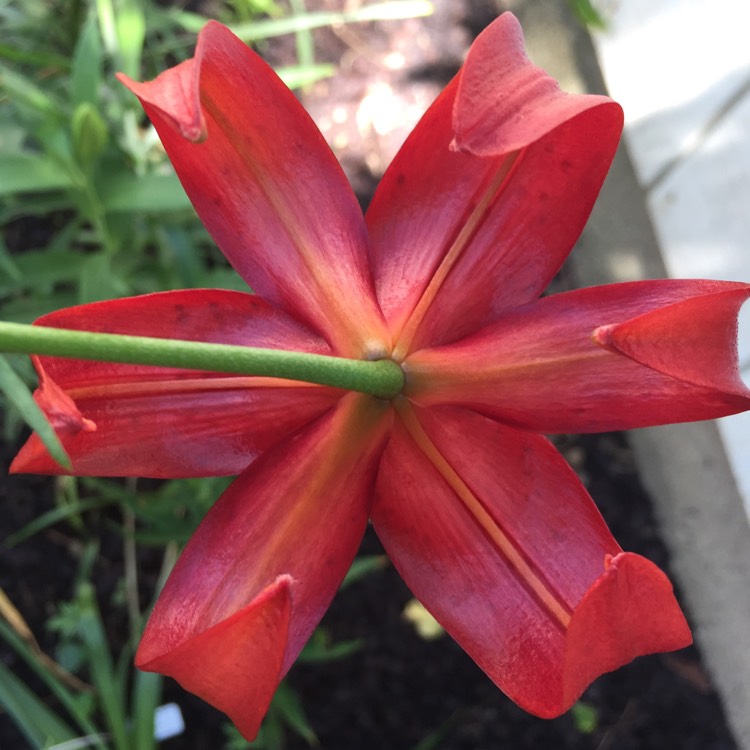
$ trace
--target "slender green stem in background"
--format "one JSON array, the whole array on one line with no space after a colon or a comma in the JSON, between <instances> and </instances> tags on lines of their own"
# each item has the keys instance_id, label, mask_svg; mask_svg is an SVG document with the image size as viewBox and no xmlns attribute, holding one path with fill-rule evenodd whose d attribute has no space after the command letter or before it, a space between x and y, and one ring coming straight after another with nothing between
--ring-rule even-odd
<instances>
[{"instance_id":1,"label":"slender green stem in background","mask_svg":"<svg viewBox=\"0 0 750 750\"><path fill-rule=\"evenodd\" d=\"M78 592L80 612L78 623L79 632L83 641L92 678L98 692L103 714L112 738L113 750L129 750L128 732L125 712L124 689L123 681L118 679L107 640L94 589L91 583L85 582L80 585Z\"/></svg>"},{"instance_id":2,"label":"slender green stem in background","mask_svg":"<svg viewBox=\"0 0 750 750\"><path fill-rule=\"evenodd\" d=\"M254 376L283 378L361 392L385 399L393 398L401 393L404 383L404 374L399 365L388 359L374 361L356 360L316 354L230 345L68 330L4 322L0 322L0 351L113 362L171 367Z\"/></svg>"},{"instance_id":3,"label":"slender green stem in background","mask_svg":"<svg viewBox=\"0 0 750 750\"><path fill-rule=\"evenodd\" d=\"M138 574L135 537L136 525L135 512L128 506L124 504L122 509L123 517L123 550L125 593L131 640L135 648L142 630L143 624L139 605L138 592ZM126 479L129 490L134 494L137 480L133 476Z\"/></svg>"},{"instance_id":4,"label":"slender green stem in background","mask_svg":"<svg viewBox=\"0 0 750 750\"><path fill-rule=\"evenodd\" d=\"M295 39L297 58L298 64L302 67L308 67L315 64L315 51L313 37L310 29L301 29L295 33ZM294 16L304 16L306 12L305 0L290 0L290 6Z\"/></svg>"}]
</instances>

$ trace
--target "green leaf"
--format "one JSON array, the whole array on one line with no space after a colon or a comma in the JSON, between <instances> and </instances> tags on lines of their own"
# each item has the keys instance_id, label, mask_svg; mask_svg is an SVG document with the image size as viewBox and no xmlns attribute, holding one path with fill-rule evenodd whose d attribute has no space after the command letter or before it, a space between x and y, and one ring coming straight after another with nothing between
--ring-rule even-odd
<instances>
[{"instance_id":1,"label":"green leaf","mask_svg":"<svg viewBox=\"0 0 750 750\"><path fill-rule=\"evenodd\" d=\"M4 263L0 265L0 295L11 291L32 289L37 296L45 286L50 285L77 282L87 257L84 253L68 250L59 251L41 250L30 250L12 258L16 272L7 270ZM6 272L9 278L2 278Z\"/></svg>"},{"instance_id":2,"label":"green leaf","mask_svg":"<svg viewBox=\"0 0 750 750\"><path fill-rule=\"evenodd\" d=\"M599 723L599 715L597 709L589 704L579 700L571 707L570 711L575 723L577 730L583 734L591 734L596 731Z\"/></svg>"},{"instance_id":3,"label":"green leaf","mask_svg":"<svg viewBox=\"0 0 750 750\"><path fill-rule=\"evenodd\" d=\"M272 706L281 716L285 724L312 746L319 745L318 740L306 717L301 701L296 692L290 688L286 682L281 682L274 696Z\"/></svg>"},{"instance_id":4,"label":"green leaf","mask_svg":"<svg viewBox=\"0 0 750 750\"><path fill-rule=\"evenodd\" d=\"M49 191L36 193L24 193L12 200L0 193L0 198L5 197L5 200L0 200L0 225L4 225L13 220L22 217L39 216L54 213L74 210L75 206L73 200L72 191ZM4 157L0 153L0 166ZM22 196L22 200L17 199Z\"/></svg>"},{"instance_id":5,"label":"green leaf","mask_svg":"<svg viewBox=\"0 0 750 750\"><path fill-rule=\"evenodd\" d=\"M172 172L163 175L157 174L138 176L130 172L120 171L106 178L101 185L100 198L104 207L108 212L147 213L159 213L189 209L191 205L176 175Z\"/></svg>"},{"instance_id":6,"label":"green leaf","mask_svg":"<svg viewBox=\"0 0 750 750\"><path fill-rule=\"evenodd\" d=\"M70 64L68 58L62 56L46 50L21 49L7 44L0 43L0 59L5 59L15 63L20 63L33 65L37 67L67 69Z\"/></svg>"},{"instance_id":7,"label":"green leaf","mask_svg":"<svg viewBox=\"0 0 750 750\"><path fill-rule=\"evenodd\" d=\"M443 747L443 743L449 732L457 722L457 714L453 713L442 725L425 737L410 750L436 750L441 747Z\"/></svg>"},{"instance_id":8,"label":"green leaf","mask_svg":"<svg viewBox=\"0 0 750 750\"><path fill-rule=\"evenodd\" d=\"M124 698L124 686L121 680L117 679L93 587L90 583L84 582L79 586L78 597L80 605L79 631L87 652L87 659L93 682L98 692L108 729L111 733L115 750L130 750L126 725L126 708Z\"/></svg>"},{"instance_id":9,"label":"green leaf","mask_svg":"<svg viewBox=\"0 0 750 750\"><path fill-rule=\"evenodd\" d=\"M83 304L122 296L127 292L127 288L122 280L112 271L111 256L103 252L88 256L82 268L79 291L79 303Z\"/></svg>"},{"instance_id":10,"label":"green leaf","mask_svg":"<svg viewBox=\"0 0 750 750\"><path fill-rule=\"evenodd\" d=\"M19 103L39 113L48 118L59 119L64 118L64 108L43 89L38 86L32 79L5 66L0 66L1 83L3 88L12 102Z\"/></svg>"},{"instance_id":11,"label":"green leaf","mask_svg":"<svg viewBox=\"0 0 750 750\"><path fill-rule=\"evenodd\" d=\"M312 67L315 63L315 50L313 37L310 30L304 30L299 32L295 35L295 39L297 58L298 63L303 67ZM289 0L292 11L295 16L304 16L306 12L305 0Z\"/></svg>"},{"instance_id":12,"label":"green leaf","mask_svg":"<svg viewBox=\"0 0 750 750\"><path fill-rule=\"evenodd\" d=\"M279 68L275 71L279 76L290 89L302 88L324 78L332 77L336 72L336 66L329 64L315 64L313 65Z\"/></svg>"},{"instance_id":13,"label":"green leaf","mask_svg":"<svg viewBox=\"0 0 750 750\"><path fill-rule=\"evenodd\" d=\"M258 741L262 741L263 729L262 725L257 738L253 745L240 734L238 729L232 723L226 722L222 725L222 731L224 735L224 742L223 746L224 750L245 750L252 747L263 747Z\"/></svg>"},{"instance_id":14,"label":"green leaf","mask_svg":"<svg viewBox=\"0 0 750 750\"><path fill-rule=\"evenodd\" d=\"M310 663L321 663L343 659L360 650L364 644L364 639L357 639L332 643L330 636L324 629L319 627L304 647L298 658L299 662Z\"/></svg>"},{"instance_id":15,"label":"green leaf","mask_svg":"<svg viewBox=\"0 0 750 750\"><path fill-rule=\"evenodd\" d=\"M78 297L73 292L66 291L38 297L34 296L24 297L15 300L11 300L2 305L2 320L9 322L23 322L28 323L49 312L78 304Z\"/></svg>"},{"instance_id":16,"label":"green leaf","mask_svg":"<svg viewBox=\"0 0 750 750\"><path fill-rule=\"evenodd\" d=\"M247 284L233 269L220 267L207 270L199 286L226 289L245 292L249 291Z\"/></svg>"},{"instance_id":17,"label":"green leaf","mask_svg":"<svg viewBox=\"0 0 750 750\"><path fill-rule=\"evenodd\" d=\"M75 739L76 735L68 725L54 713L18 678L0 661L0 705L8 714L33 747L41 750L52 745Z\"/></svg>"},{"instance_id":18,"label":"green leaf","mask_svg":"<svg viewBox=\"0 0 750 750\"><path fill-rule=\"evenodd\" d=\"M389 558L385 555L367 555L355 558L339 589L343 589L355 582L372 573L383 569L389 565Z\"/></svg>"},{"instance_id":19,"label":"green leaf","mask_svg":"<svg viewBox=\"0 0 750 750\"><path fill-rule=\"evenodd\" d=\"M119 49L122 72L135 79L139 78L142 51L145 37L146 27L143 5L141 0L121 0L116 7L116 16L115 25Z\"/></svg>"},{"instance_id":20,"label":"green leaf","mask_svg":"<svg viewBox=\"0 0 750 750\"><path fill-rule=\"evenodd\" d=\"M589 0L568 0L571 9L576 16L585 26L600 30L605 30L607 26L606 22Z\"/></svg>"},{"instance_id":21,"label":"green leaf","mask_svg":"<svg viewBox=\"0 0 750 750\"><path fill-rule=\"evenodd\" d=\"M161 221L157 229L155 239L160 249L160 259L162 264L177 272L180 281L174 285L183 288L194 288L198 286L197 281L202 275L203 269L199 253L189 233L179 226L164 225Z\"/></svg>"},{"instance_id":22,"label":"green leaf","mask_svg":"<svg viewBox=\"0 0 750 750\"><path fill-rule=\"evenodd\" d=\"M431 15L434 10L432 3L425 0L400 0L396 2L382 2L358 7L350 11L330 11L310 12L302 15L230 25L231 30L245 42L257 41L268 38L338 24L421 17ZM186 30L197 34L206 22L205 17L200 14L177 10L171 10L166 13Z\"/></svg>"},{"instance_id":23,"label":"green leaf","mask_svg":"<svg viewBox=\"0 0 750 750\"><path fill-rule=\"evenodd\" d=\"M165 481L156 491L135 493L119 484L109 480L84 477L81 481L88 492L96 493L99 498L126 505L134 511L143 530L135 534L136 541L140 544L163 546L174 540L182 544L187 541L212 505L232 480L224 477L214 477L205 479L190 479Z\"/></svg>"},{"instance_id":24,"label":"green leaf","mask_svg":"<svg viewBox=\"0 0 750 750\"><path fill-rule=\"evenodd\" d=\"M98 731L88 718L90 712L86 707L89 701L90 695L72 693L65 684L42 664L35 654L10 626L0 619L0 635L5 641L33 671L75 720L79 729L87 735L97 735ZM102 743L96 742L91 745L104 750ZM4 682L0 677L0 683Z\"/></svg>"},{"instance_id":25,"label":"green leaf","mask_svg":"<svg viewBox=\"0 0 750 750\"><path fill-rule=\"evenodd\" d=\"M96 13L101 35L105 50L109 56L116 56L118 49L118 43L115 22L115 17L114 8L112 0L95 0Z\"/></svg>"},{"instance_id":26,"label":"green leaf","mask_svg":"<svg viewBox=\"0 0 750 750\"><path fill-rule=\"evenodd\" d=\"M8 399L19 412L24 420L38 435L46 448L55 461L68 470L73 469L70 459L51 425L42 411L34 400L32 395L27 386L15 372L5 357L0 354L0 388Z\"/></svg>"},{"instance_id":27,"label":"green leaf","mask_svg":"<svg viewBox=\"0 0 750 750\"><path fill-rule=\"evenodd\" d=\"M77 106L86 103L94 106L98 103L99 93L102 77L102 55L100 39L96 16L92 12L83 26L76 45L73 57L71 76L71 93L73 105Z\"/></svg>"},{"instance_id":28,"label":"green leaf","mask_svg":"<svg viewBox=\"0 0 750 750\"><path fill-rule=\"evenodd\" d=\"M9 549L53 525L70 517L76 517L87 511L97 509L112 503L109 499L92 499L90 500L76 500L68 504L58 506L38 516L16 532L10 535L3 541Z\"/></svg>"},{"instance_id":29,"label":"green leaf","mask_svg":"<svg viewBox=\"0 0 750 750\"><path fill-rule=\"evenodd\" d=\"M0 198L16 193L32 191L45 191L62 189L71 187L72 181L70 174L55 161L47 157L30 153L7 154L7 152L0 155Z\"/></svg>"},{"instance_id":30,"label":"green leaf","mask_svg":"<svg viewBox=\"0 0 750 750\"><path fill-rule=\"evenodd\" d=\"M151 750L156 747L154 732L155 713L161 699L163 680L162 676L156 673L137 671L133 683L132 695L133 715L133 746L139 750Z\"/></svg>"},{"instance_id":31,"label":"green leaf","mask_svg":"<svg viewBox=\"0 0 750 750\"><path fill-rule=\"evenodd\" d=\"M331 25L411 18L431 15L433 11L432 3L422 0L403 0L399 2L384 2L361 6L350 11L323 11L241 24L229 25L233 32L245 42L255 41L276 36L304 31Z\"/></svg>"},{"instance_id":32,"label":"green leaf","mask_svg":"<svg viewBox=\"0 0 750 750\"><path fill-rule=\"evenodd\" d=\"M240 744L235 745L240 748L247 747L256 750L278 750L285 747L285 739L284 726L282 721L275 712L267 714L260 728L258 735L254 741L244 746Z\"/></svg>"},{"instance_id":33,"label":"green leaf","mask_svg":"<svg viewBox=\"0 0 750 750\"><path fill-rule=\"evenodd\" d=\"M93 104L86 102L82 102L75 109L71 123L74 151L78 162L84 170L90 168L103 152L106 146L108 138L107 125Z\"/></svg>"},{"instance_id":34,"label":"green leaf","mask_svg":"<svg viewBox=\"0 0 750 750\"><path fill-rule=\"evenodd\" d=\"M2 237L0 237L0 274L4 274L14 282L20 282L23 278L22 272L12 258Z\"/></svg>"}]
</instances>

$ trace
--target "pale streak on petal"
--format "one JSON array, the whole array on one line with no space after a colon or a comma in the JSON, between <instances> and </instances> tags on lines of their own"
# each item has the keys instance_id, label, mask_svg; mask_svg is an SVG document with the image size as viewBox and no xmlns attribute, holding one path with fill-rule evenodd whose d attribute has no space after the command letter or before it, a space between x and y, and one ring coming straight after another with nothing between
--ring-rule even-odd
<instances>
[{"instance_id":1,"label":"pale streak on petal","mask_svg":"<svg viewBox=\"0 0 750 750\"><path fill-rule=\"evenodd\" d=\"M552 592L533 570L522 554L483 506L481 502L456 472L440 452L426 433L412 407L406 399L400 398L394 401L395 408L402 422L416 444L460 499L468 511L506 559L526 586L530 589L563 629L567 629L571 619L571 612L564 602Z\"/></svg>"},{"instance_id":2,"label":"pale streak on petal","mask_svg":"<svg viewBox=\"0 0 750 750\"><path fill-rule=\"evenodd\" d=\"M402 361L408 354L413 340L424 317L451 270L459 260L481 226L493 204L502 194L509 183L515 166L520 162L520 151L516 151L502 158L496 171L492 176L488 184L481 187L479 199L432 276L429 283L399 334L395 336L396 342L392 356L397 361Z\"/></svg>"},{"instance_id":3,"label":"pale streak on petal","mask_svg":"<svg viewBox=\"0 0 750 750\"><path fill-rule=\"evenodd\" d=\"M107 398L191 393L200 392L269 388L319 388L324 387L312 383L269 377L236 377L194 378L184 378L172 380L112 383L101 385L82 386L68 389L66 392L69 397L75 400L94 398Z\"/></svg>"}]
</instances>

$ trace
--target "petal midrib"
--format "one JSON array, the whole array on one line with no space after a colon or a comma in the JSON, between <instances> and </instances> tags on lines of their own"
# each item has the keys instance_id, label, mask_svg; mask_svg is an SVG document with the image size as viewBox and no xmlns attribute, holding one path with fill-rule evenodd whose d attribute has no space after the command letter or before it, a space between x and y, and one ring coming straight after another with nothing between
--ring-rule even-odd
<instances>
[{"instance_id":1,"label":"petal midrib","mask_svg":"<svg viewBox=\"0 0 750 750\"><path fill-rule=\"evenodd\" d=\"M76 401L99 398L120 398L174 395L203 392L245 390L267 388L319 388L324 387L311 383L267 377L219 377L215 378L187 378L158 381L154 380L110 383L65 388L66 394Z\"/></svg>"},{"instance_id":2,"label":"petal midrib","mask_svg":"<svg viewBox=\"0 0 750 750\"><path fill-rule=\"evenodd\" d=\"M395 408L407 431L421 451L460 499L464 507L506 560L521 582L535 597L549 613L556 624L565 631L571 621L572 611L562 597L534 568L528 557L518 543L509 536L485 508L481 501L470 489L427 435L410 403L402 396L394 401Z\"/></svg>"},{"instance_id":3,"label":"petal midrib","mask_svg":"<svg viewBox=\"0 0 750 750\"><path fill-rule=\"evenodd\" d=\"M578 364L585 361L610 357L611 353L603 349L578 353L572 356L538 357L524 361L513 362L501 361L497 365L485 364L490 357L484 352L480 360L484 365L473 369L460 359L452 354L432 359L431 355L438 350L424 350L428 357L426 362L420 361L419 357L409 358L402 364L406 377L405 396L413 395L436 391L457 384L465 388L478 385L496 385L506 377L518 378L519 374L532 373L541 370L551 371L558 370L564 375L566 366Z\"/></svg>"},{"instance_id":4,"label":"petal midrib","mask_svg":"<svg viewBox=\"0 0 750 750\"><path fill-rule=\"evenodd\" d=\"M416 305L398 332L394 332L394 338L396 342L392 356L397 361L403 360L407 355L422 322L451 270L459 260L487 217L492 204L497 200L507 187L522 152L518 151L502 156L496 170L489 180L480 186L472 208L467 218L461 222L458 232L447 250Z\"/></svg>"},{"instance_id":5,"label":"petal midrib","mask_svg":"<svg viewBox=\"0 0 750 750\"><path fill-rule=\"evenodd\" d=\"M209 628L225 617L228 603L240 607L250 601L271 582L265 579L287 573L284 555L280 553L293 529L313 525L319 515L318 506L327 500L325 490L331 483L332 478L342 471L351 472L357 462L372 452L374 446L383 441L389 418L388 406L365 394L349 393L334 407L327 433L323 440L327 445L325 460L319 461L313 474L307 478L295 504L294 512L287 514L265 541L262 553L254 566L252 578L244 580L243 588L234 590L228 599L219 587L203 602L197 619ZM242 569L242 560L236 559L225 571L223 580L239 580L238 572Z\"/></svg>"},{"instance_id":6,"label":"petal midrib","mask_svg":"<svg viewBox=\"0 0 750 750\"><path fill-rule=\"evenodd\" d=\"M367 342L352 325L352 320L358 320L342 303L345 295L337 294L340 290L332 285L323 268L317 263L303 238L304 233L282 193L266 175L264 171L258 169L253 158L246 150L241 139L234 139L233 146L243 162L245 169L252 174L258 188L279 218L279 223L297 251L299 257L313 282L322 307L331 321L331 330L346 331L351 350L347 353L358 355L367 354ZM202 90L202 104L204 109L217 124L223 132L231 132L232 128L222 113L222 109L211 98L209 92Z\"/></svg>"}]
</instances>

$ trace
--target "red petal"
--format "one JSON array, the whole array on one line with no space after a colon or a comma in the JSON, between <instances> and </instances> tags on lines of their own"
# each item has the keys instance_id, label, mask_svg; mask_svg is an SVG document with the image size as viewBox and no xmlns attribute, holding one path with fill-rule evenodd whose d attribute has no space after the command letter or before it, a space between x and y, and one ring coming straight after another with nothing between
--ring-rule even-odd
<instances>
[{"instance_id":1,"label":"red petal","mask_svg":"<svg viewBox=\"0 0 750 750\"><path fill-rule=\"evenodd\" d=\"M95 432L97 427L95 422L84 417L70 396L48 377L43 370L39 369L40 386L34 395L39 406L57 432L63 435L72 435L82 432ZM34 362L38 367L38 361ZM40 445L42 441L37 441Z\"/></svg>"},{"instance_id":2,"label":"red petal","mask_svg":"<svg viewBox=\"0 0 750 750\"><path fill-rule=\"evenodd\" d=\"M565 656L565 670L569 677L565 689L565 703L571 705L591 681L604 672L616 669L636 656L673 650L689 645L692 640L688 626L674 602L671 584L665 574L647 559L631 553L622 553L607 561L605 571L591 587L574 612L567 634Z\"/></svg>"},{"instance_id":3,"label":"red petal","mask_svg":"<svg viewBox=\"0 0 750 750\"><path fill-rule=\"evenodd\" d=\"M639 363L671 377L710 389L716 388L747 398L750 394L740 377L737 345L738 326L737 321L740 308L750 296L750 285L726 284L726 290L689 298L675 304L654 310L622 323L603 327L594 332L596 342L616 352L624 354Z\"/></svg>"},{"instance_id":4,"label":"red petal","mask_svg":"<svg viewBox=\"0 0 750 750\"><path fill-rule=\"evenodd\" d=\"M320 337L259 297L248 293L213 289L191 289L143 295L76 306L56 311L34 321L37 325L60 328L156 337L330 354L330 349ZM182 371L175 368L161 368L49 357L38 357L43 369L64 388L71 388L81 384L120 382L125 372L131 377L162 372L188 376L196 371Z\"/></svg>"},{"instance_id":5,"label":"red petal","mask_svg":"<svg viewBox=\"0 0 750 750\"><path fill-rule=\"evenodd\" d=\"M35 397L56 428L72 460L74 474L87 475L174 477L238 474L263 450L328 409L341 396L338 391L270 379L232 376L184 370L45 357L36 360L41 386ZM151 295L75 307L44 316L37 323L53 327L160 337L325 353L330 351L322 340L254 295L218 290L192 290ZM64 470L51 459L37 435L31 437L12 464L12 472L59 473Z\"/></svg>"},{"instance_id":6,"label":"red petal","mask_svg":"<svg viewBox=\"0 0 750 750\"><path fill-rule=\"evenodd\" d=\"M282 677L282 665L286 643L283 636L288 630L292 604L290 590L294 584L289 576L280 576L257 596L253 601L233 615L176 646L165 655L146 662L137 661L137 666L144 670L164 673L174 678L185 688L228 714L248 741L254 739L273 695Z\"/></svg>"},{"instance_id":7,"label":"red petal","mask_svg":"<svg viewBox=\"0 0 750 750\"><path fill-rule=\"evenodd\" d=\"M403 405L380 468L372 520L392 560L416 596L504 692L526 710L546 718L565 712L593 678L644 653L682 647L690 642L689 631L664 575L654 565L634 555L623 555L574 473L544 437L508 428L465 410L443 409L413 411Z\"/></svg>"},{"instance_id":8,"label":"red petal","mask_svg":"<svg viewBox=\"0 0 750 750\"><path fill-rule=\"evenodd\" d=\"M543 70L533 65L526 55L522 28L513 13L505 13L479 35L472 46L461 74L454 110L455 144L457 150L484 156L492 156L521 149L549 133L552 128L575 117L587 109L604 104L611 109L612 126L617 124L616 110L620 108L606 97L572 95L561 91L558 83Z\"/></svg>"},{"instance_id":9,"label":"red petal","mask_svg":"<svg viewBox=\"0 0 750 750\"><path fill-rule=\"evenodd\" d=\"M544 290L568 254L585 223L615 151L623 123L619 106L603 97L561 94L556 83L527 60L517 20L506 13L477 38L461 72L426 114L386 172L367 215L378 296L395 339L401 337L396 354L454 340L493 319L507 309L534 299Z\"/></svg>"},{"instance_id":10,"label":"red petal","mask_svg":"<svg viewBox=\"0 0 750 750\"><path fill-rule=\"evenodd\" d=\"M337 407L294 437L274 447L243 472L211 510L184 551L159 598L145 632L136 658L139 667L184 679L186 658L190 664L188 687L228 714L248 738L253 737L278 680L283 676L318 623L354 557L367 522L374 475L391 420L391 411L377 400L358 394L347 394ZM258 629L264 632L262 648L254 648L241 638L221 637ZM288 622L284 619L283 587L280 581L287 580L291 606ZM247 675L257 675L261 686L251 686ZM265 622L279 626L274 631Z\"/></svg>"},{"instance_id":11,"label":"red petal","mask_svg":"<svg viewBox=\"0 0 750 750\"><path fill-rule=\"evenodd\" d=\"M455 404L467 406L512 425L544 432L594 432L714 418L750 409L750 393L738 376L736 312L750 293L748 285L727 282L664 280L628 283L585 289L545 298L512 311L473 336L448 346L419 351L406 360L407 395L419 405Z\"/></svg>"},{"instance_id":12,"label":"red petal","mask_svg":"<svg viewBox=\"0 0 750 750\"><path fill-rule=\"evenodd\" d=\"M210 21L200 34L194 59L168 70L150 83L136 83L120 75L120 79L138 96L156 128L187 193L211 235L240 275L262 296L320 331L340 353L358 356L371 350L378 351L388 342L366 264L366 237L360 209L343 173L315 125L292 94L265 63L225 27Z\"/></svg>"}]
</instances>

